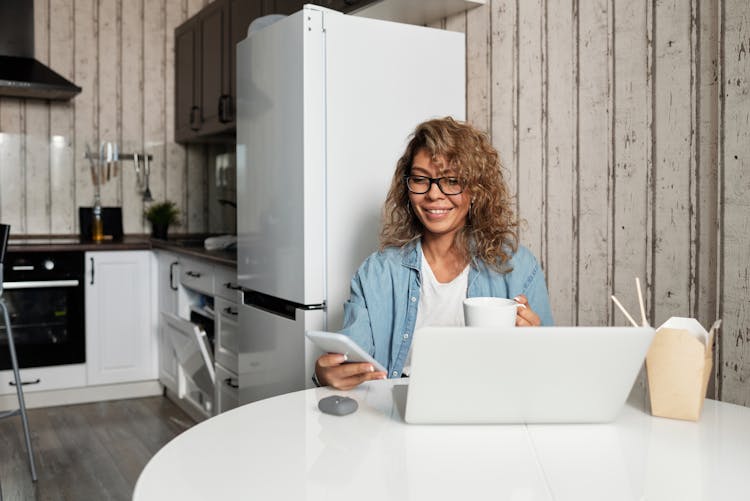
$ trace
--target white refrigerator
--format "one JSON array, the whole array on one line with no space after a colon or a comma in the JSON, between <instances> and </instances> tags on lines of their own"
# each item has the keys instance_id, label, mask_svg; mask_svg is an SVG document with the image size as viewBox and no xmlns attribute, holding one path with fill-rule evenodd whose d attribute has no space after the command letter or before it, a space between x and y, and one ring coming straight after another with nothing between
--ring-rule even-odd
<instances>
[{"instance_id":1,"label":"white refrigerator","mask_svg":"<svg viewBox=\"0 0 750 501\"><path fill-rule=\"evenodd\" d=\"M362 260L377 249L381 209L398 159L414 126L428 118L447 116L465 119L465 34L346 15L310 4L302 10L251 34L237 46L237 112L238 276L243 295L239 324L239 401L243 403L309 387L318 353L303 335L308 329L337 331L342 326L344 302L348 299L350 280Z\"/></svg>"}]
</instances>

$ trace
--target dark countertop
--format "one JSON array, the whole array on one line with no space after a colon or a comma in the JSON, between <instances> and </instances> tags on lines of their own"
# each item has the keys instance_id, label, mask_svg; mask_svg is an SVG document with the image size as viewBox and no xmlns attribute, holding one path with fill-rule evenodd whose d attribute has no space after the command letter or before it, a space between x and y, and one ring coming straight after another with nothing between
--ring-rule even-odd
<instances>
[{"instance_id":1,"label":"dark countertop","mask_svg":"<svg viewBox=\"0 0 750 501\"><path fill-rule=\"evenodd\" d=\"M206 236L200 235L176 235L166 240L152 238L148 235L128 235L118 241L106 241L99 243L81 240L78 235L20 235L9 238L8 252L44 252L74 250L87 252L92 251L108 251L160 249L232 267L237 267L237 254L236 250L227 251L223 250L210 251L205 249L203 242Z\"/></svg>"},{"instance_id":2,"label":"dark countertop","mask_svg":"<svg viewBox=\"0 0 750 501\"><path fill-rule=\"evenodd\" d=\"M237 250L206 250L203 244L203 238L198 242L192 239L188 240L172 239L164 240L151 238L150 241L152 249L161 249L197 258L202 259L236 268L237 264Z\"/></svg>"}]
</instances>

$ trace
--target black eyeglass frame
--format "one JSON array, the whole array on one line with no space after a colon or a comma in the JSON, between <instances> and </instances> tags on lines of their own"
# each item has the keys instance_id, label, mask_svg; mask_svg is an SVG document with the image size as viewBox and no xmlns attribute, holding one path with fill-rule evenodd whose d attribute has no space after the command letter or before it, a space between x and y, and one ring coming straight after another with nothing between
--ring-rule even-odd
<instances>
[{"instance_id":1,"label":"black eyeglass frame","mask_svg":"<svg viewBox=\"0 0 750 501\"><path fill-rule=\"evenodd\" d=\"M459 178L454 176L450 176L435 178L431 178L426 176L412 175L403 176L408 191L415 194L425 194L429 192L433 184L433 183L437 185L439 189L444 195L449 196L453 196L461 194L464 191L463 184L461 184L461 190L455 193L446 193L446 192L441 184L441 180L448 179L459 180ZM416 191L411 187L409 182L409 178L420 178L429 181L428 188L424 191Z\"/></svg>"}]
</instances>

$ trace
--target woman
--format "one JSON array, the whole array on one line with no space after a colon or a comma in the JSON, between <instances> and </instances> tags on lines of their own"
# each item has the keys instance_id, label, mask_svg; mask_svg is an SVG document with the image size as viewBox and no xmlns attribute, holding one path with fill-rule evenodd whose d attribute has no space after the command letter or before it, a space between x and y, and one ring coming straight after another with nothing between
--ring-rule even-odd
<instances>
[{"instance_id":1,"label":"woman","mask_svg":"<svg viewBox=\"0 0 750 501\"><path fill-rule=\"evenodd\" d=\"M463 325L463 298L485 296L513 298L527 307L518 309L516 326L552 325L552 318L543 274L534 256L517 242L518 222L512 207L512 199L502 175L498 154L485 134L468 125L448 118L427 121L418 126L396 168L384 208L384 220L380 235L381 249L367 258L352 279L350 300L344 305L344 333L350 336L386 368L388 373L376 372L369 363L346 363L342 354L324 354L316 362L316 379L322 384L345 390L369 380L408 375L412 334L423 325Z\"/></svg>"}]
</instances>

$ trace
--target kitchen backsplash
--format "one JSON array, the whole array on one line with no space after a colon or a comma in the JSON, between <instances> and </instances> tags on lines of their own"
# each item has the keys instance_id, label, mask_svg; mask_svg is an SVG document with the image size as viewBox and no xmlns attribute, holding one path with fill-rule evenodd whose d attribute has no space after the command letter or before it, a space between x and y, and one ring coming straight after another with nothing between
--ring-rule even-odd
<instances>
[{"instance_id":1,"label":"kitchen backsplash","mask_svg":"<svg viewBox=\"0 0 750 501\"><path fill-rule=\"evenodd\" d=\"M174 139L174 28L209 2L201 0L165 0L161 2L75 2L71 0L51 0L34 4L36 58L84 89L80 94L68 102L0 98L0 221L12 225L14 233L41 234L78 233L77 207L92 205L94 192L88 161L84 159L87 144L94 152L102 141L117 142L121 152L146 152L153 155L150 189L155 201L174 200L182 212L182 223L174 232L224 232L226 226L211 228L211 219L230 226L234 224L231 218L210 215L209 191L212 184L212 146L175 144ZM150 228L141 215L145 206L132 161L123 161L121 174L102 188L102 205L122 207L125 233L149 232Z\"/></svg>"}]
</instances>

